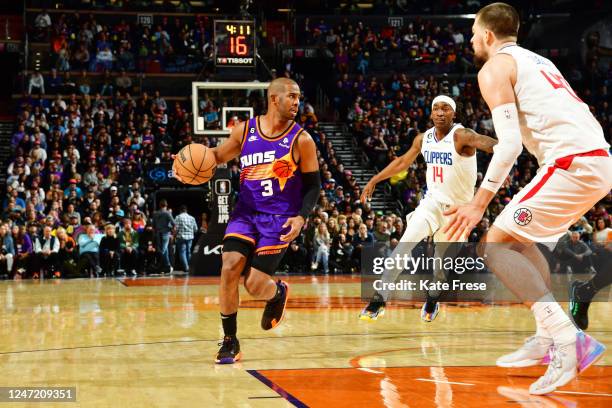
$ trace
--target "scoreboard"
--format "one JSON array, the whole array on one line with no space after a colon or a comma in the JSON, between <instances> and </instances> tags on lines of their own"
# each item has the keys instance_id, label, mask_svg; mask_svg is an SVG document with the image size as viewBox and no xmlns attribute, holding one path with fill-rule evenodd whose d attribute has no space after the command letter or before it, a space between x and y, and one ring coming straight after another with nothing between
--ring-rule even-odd
<instances>
[{"instance_id":1,"label":"scoreboard","mask_svg":"<svg viewBox=\"0 0 612 408\"><path fill-rule=\"evenodd\" d=\"M214 20L215 65L219 67L246 67L250 68L255 67L255 63L256 47L255 42L256 38L255 33L255 22L243 20Z\"/></svg>"}]
</instances>

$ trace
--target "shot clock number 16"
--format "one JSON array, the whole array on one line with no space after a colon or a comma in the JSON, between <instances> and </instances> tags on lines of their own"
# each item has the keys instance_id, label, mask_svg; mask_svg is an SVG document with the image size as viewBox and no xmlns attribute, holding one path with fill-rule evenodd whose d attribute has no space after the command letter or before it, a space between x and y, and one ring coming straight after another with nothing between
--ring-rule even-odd
<instances>
[{"instance_id":1,"label":"shot clock number 16","mask_svg":"<svg viewBox=\"0 0 612 408\"><path fill-rule=\"evenodd\" d=\"M255 22L253 21L216 20L214 24L215 28L215 64L218 66L251 67L255 66Z\"/></svg>"}]
</instances>

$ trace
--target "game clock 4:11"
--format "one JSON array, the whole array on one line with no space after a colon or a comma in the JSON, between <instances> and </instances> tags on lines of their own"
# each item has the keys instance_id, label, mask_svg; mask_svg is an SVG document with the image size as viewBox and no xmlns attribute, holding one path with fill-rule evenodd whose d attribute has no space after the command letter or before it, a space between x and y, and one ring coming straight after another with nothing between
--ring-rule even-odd
<instances>
[{"instance_id":1,"label":"game clock 4:11","mask_svg":"<svg viewBox=\"0 0 612 408\"><path fill-rule=\"evenodd\" d=\"M215 20L214 24L215 30L215 62L216 66L239 67L255 67L255 25L254 21Z\"/></svg>"}]
</instances>

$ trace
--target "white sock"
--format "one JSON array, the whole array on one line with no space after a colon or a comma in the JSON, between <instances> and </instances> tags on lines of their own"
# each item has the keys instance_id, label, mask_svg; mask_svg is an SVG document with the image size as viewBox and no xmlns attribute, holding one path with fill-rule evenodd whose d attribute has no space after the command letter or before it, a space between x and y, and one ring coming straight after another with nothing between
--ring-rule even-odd
<instances>
[{"instance_id":1,"label":"white sock","mask_svg":"<svg viewBox=\"0 0 612 408\"><path fill-rule=\"evenodd\" d=\"M532 309L535 315L536 320L539 321L543 328L549 333L552 338L555 345L564 345L576 342L576 336L578 330L551 294L549 293L533 304Z\"/></svg>"},{"instance_id":2,"label":"white sock","mask_svg":"<svg viewBox=\"0 0 612 408\"><path fill-rule=\"evenodd\" d=\"M550 344L554 343L553 342L552 336L539 320L537 318L535 319L536 323L536 333L535 335L538 342L543 345Z\"/></svg>"}]
</instances>

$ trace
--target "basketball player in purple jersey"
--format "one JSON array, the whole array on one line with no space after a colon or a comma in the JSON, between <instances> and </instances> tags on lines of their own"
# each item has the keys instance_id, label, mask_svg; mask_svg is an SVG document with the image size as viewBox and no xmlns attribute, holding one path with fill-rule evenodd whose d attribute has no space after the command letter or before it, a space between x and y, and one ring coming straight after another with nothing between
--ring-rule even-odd
<instances>
[{"instance_id":1,"label":"basketball player in purple jersey","mask_svg":"<svg viewBox=\"0 0 612 408\"><path fill-rule=\"evenodd\" d=\"M239 299L239 281L241 274L245 273L244 285L248 293L255 298L267 300L260 326L265 330L275 328L283 318L288 296L288 284L282 281L275 282L271 277L282 258L288 246L299 234L308 215L313 209L318 199L321 185L316 149L313 139L293 120L297 113L301 93L298 85L292 79L280 78L271 82L267 90L268 112L264 115L255 117L234 127L228 140L213 150L217 164L225 163L239 156L241 169L239 198L236 206L230 217L223 243L222 267L220 289L220 308L224 337L222 345L214 361L219 364L232 364L241 358L240 346L237 337L237 314Z\"/></svg>"}]
</instances>

